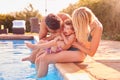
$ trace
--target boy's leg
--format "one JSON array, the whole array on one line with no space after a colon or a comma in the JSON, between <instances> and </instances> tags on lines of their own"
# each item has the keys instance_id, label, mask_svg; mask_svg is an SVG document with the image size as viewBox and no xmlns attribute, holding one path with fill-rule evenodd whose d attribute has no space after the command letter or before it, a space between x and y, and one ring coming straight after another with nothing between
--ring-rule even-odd
<instances>
[{"instance_id":1,"label":"boy's leg","mask_svg":"<svg viewBox=\"0 0 120 80\"><path fill-rule=\"evenodd\" d=\"M26 43L26 46L31 49L32 49L32 50L36 48L36 44L28 43Z\"/></svg>"}]
</instances>

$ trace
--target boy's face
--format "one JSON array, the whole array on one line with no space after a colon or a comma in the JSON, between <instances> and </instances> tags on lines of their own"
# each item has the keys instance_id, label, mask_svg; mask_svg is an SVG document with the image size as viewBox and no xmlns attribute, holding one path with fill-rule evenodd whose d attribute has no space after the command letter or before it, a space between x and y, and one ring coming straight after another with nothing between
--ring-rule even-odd
<instances>
[{"instance_id":1,"label":"boy's face","mask_svg":"<svg viewBox=\"0 0 120 80\"><path fill-rule=\"evenodd\" d=\"M66 25L64 25L64 30L63 31L64 35L68 36L74 33L74 29L73 31L72 26Z\"/></svg>"}]
</instances>

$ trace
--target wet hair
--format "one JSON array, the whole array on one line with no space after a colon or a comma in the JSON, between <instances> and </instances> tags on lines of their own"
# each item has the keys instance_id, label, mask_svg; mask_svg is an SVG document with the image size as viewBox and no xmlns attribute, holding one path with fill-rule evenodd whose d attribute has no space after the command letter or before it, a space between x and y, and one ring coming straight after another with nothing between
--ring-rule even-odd
<instances>
[{"instance_id":1,"label":"wet hair","mask_svg":"<svg viewBox=\"0 0 120 80\"><path fill-rule=\"evenodd\" d=\"M48 14L46 17L45 22L49 29L56 30L60 28L60 21L59 17L58 17L55 15L51 13L52 14Z\"/></svg>"}]
</instances>

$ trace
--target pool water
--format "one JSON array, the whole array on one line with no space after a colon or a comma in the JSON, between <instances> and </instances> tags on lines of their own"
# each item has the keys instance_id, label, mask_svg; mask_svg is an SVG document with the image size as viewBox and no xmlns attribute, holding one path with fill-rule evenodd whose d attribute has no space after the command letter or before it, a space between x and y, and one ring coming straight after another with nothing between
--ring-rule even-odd
<instances>
[{"instance_id":1,"label":"pool water","mask_svg":"<svg viewBox=\"0 0 120 80\"><path fill-rule=\"evenodd\" d=\"M22 62L21 60L22 58L27 56L31 54L31 50L30 49L26 47L25 42L28 41L32 43L36 43L35 42L34 40L0 40L0 80L63 80L63 79L58 71L53 64L50 64L49 66L48 73L45 77L41 78L37 78L36 75L35 65L31 63L28 61L26 61Z\"/></svg>"}]
</instances>

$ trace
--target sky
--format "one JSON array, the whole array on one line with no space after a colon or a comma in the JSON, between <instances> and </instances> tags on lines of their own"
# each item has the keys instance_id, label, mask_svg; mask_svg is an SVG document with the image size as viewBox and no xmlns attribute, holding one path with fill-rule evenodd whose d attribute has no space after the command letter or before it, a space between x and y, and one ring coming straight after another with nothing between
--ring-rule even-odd
<instances>
[{"instance_id":1,"label":"sky","mask_svg":"<svg viewBox=\"0 0 120 80\"><path fill-rule=\"evenodd\" d=\"M52 13L57 13L61 10L67 7L70 3L73 4L79 0L0 0L0 13L4 13L2 14L16 11L18 11L22 10L26 7L31 3L36 10L37 8L42 15L50 13L54 12ZM47 9L47 12L45 12L45 9Z\"/></svg>"}]
</instances>

